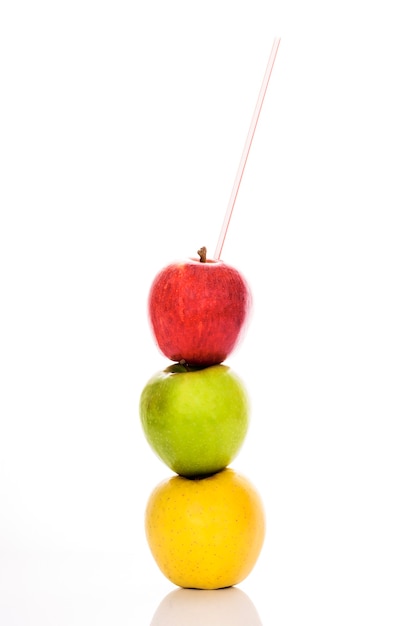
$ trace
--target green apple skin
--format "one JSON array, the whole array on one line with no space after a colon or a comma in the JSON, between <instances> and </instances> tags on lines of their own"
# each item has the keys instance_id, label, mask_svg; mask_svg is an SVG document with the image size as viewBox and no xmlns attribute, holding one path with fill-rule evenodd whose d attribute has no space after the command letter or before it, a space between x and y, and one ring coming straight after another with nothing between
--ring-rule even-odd
<instances>
[{"instance_id":1,"label":"green apple skin","mask_svg":"<svg viewBox=\"0 0 417 626\"><path fill-rule=\"evenodd\" d=\"M238 453L245 439L249 424L249 399L244 383L228 366L220 364L198 369L191 369L179 364L174 364L154 375L145 386L141 394L139 411L142 425L146 439L159 458L175 473L189 478L213 474L228 466Z\"/></svg>"}]
</instances>

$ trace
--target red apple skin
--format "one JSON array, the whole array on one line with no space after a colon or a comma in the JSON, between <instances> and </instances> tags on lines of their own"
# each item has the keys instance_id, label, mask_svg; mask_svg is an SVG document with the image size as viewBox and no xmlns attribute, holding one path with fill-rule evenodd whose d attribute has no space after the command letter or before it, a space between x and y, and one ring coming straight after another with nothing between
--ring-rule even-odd
<instances>
[{"instance_id":1,"label":"red apple skin","mask_svg":"<svg viewBox=\"0 0 417 626\"><path fill-rule=\"evenodd\" d=\"M162 353L172 361L183 361L192 366L207 366L221 363L229 356L242 336L249 317L252 301L250 289L246 281L239 271L222 261L202 261L190 258L184 261L170 264L160 271L152 283L149 295L148 308L150 324L157 344Z\"/></svg>"}]
</instances>

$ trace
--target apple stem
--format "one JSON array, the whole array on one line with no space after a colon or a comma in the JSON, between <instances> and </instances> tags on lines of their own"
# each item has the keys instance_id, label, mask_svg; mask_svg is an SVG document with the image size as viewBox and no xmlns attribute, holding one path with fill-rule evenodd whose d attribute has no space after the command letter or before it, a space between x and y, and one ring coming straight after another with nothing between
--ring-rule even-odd
<instances>
[{"instance_id":1,"label":"apple stem","mask_svg":"<svg viewBox=\"0 0 417 626\"><path fill-rule=\"evenodd\" d=\"M206 263L207 257L207 248L204 246L197 251L199 252L197 252L200 258L200 262L202 263Z\"/></svg>"},{"instance_id":2,"label":"apple stem","mask_svg":"<svg viewBox=\"0 0 417 626\"><path fill-rule=\"evenodd\" d=\"M182 360L175 364L172 369L177 373L192 372L194 372L205 368L201 366L192 366L187 363L183 358Z\"/></svg>"},{"instance_id":3,"label":"apple stem","mask_svg":"<svg viewBox=\"0 0 417 626\"><path fill-rule=\"evenodd\" d=\"M239 165L235 179L234 184L218 241L214 257L214 260L219 260L233 210L250 149L260 113L270 78L281 38L274 39L274 41L257 101Z\"/></svg>"}]
</instances>

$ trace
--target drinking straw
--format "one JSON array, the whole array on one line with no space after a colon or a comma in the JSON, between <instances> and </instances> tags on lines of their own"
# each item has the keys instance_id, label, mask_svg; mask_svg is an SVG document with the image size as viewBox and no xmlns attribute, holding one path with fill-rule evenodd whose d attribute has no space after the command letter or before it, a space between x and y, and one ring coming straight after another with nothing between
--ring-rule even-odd
<instances>
[{"instance_id":1,"label":"drinking straw","mask_svg":"<svg viewBox=\"0 0 417 626\"><path fill-rule=\"evenodd\" d=\"M240 185L248 157L254 135L270 78L274 64L280 42L280 38L275 38L273 44L260 90L243 150L228 205L226 211L223 224L221 229L214 256L214 260L219 260L222 252L224 242Z\"/></svg>"}]
</instances>

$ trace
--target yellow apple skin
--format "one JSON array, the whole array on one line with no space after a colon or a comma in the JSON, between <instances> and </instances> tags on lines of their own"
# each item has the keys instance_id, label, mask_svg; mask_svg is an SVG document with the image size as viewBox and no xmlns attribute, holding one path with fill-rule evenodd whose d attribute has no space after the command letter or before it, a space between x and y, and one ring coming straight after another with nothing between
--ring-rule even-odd
<instances>
[{"instance_id":1,"label":"yellow apple skin","mask_svg":"<svg viewBox=\"0 0 417 626\"><path fill-rule=\"evenodd\" d=\"M258 492L248 479L229 467L211 476L197 479L174 476L160 483L150 495L145 512L145 529L149 546L155 560L161 571L171 582L180 587L202 589L217 589L236 585L246 578L254 567L263 545L265 534L265 516L262 501Z\"/></svg>"}]
</instances>

